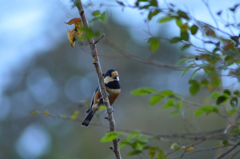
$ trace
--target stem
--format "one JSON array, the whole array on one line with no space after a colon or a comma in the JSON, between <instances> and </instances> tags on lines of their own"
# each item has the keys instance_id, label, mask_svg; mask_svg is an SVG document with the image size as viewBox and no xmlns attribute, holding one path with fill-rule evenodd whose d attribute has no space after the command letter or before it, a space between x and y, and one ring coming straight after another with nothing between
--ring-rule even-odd
<instances>
[{"instance_id":1,"label":"stem","mask_svg":"<svg viewBox=\"0 0 240 159\"><path fill-rule=\"evenodd\" d=\"M110 132L115 132L115 121L113 115L112 107L110 105L105 86L100 63L98 56L97 50L96 43L93 38L92 38L88 40L88 41L90 48L93 60L94 60L93 64L94 64L96 70L99 86L101 94L103 98L103 102L104 104L107 108L108 119L110 128ZM83 23L83 26L89 28L87 19L86 18L81 0L79 0L79 5L77 5L77 7ZM115 158L117 159L121 159L121 155L119 150L118 149L118 144L119 140L118 139L114 139L116 140L113 140L113 147L112 149L115 155Z\"/></svg>"}]
</instances>

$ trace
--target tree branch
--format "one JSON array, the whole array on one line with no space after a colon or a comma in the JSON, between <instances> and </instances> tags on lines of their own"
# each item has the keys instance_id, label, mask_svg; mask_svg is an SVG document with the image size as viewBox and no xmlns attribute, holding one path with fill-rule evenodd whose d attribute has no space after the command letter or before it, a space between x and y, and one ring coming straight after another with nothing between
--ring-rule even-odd
<instances>
[{"instance_id":1,"label":"tree branch","mask_svg":"<svg viewBox=\"0 0 240 159\"><path fill-rule=\"evenodd\" d=\"M152 60L147 59L137 56L131 54L126 51L120 47L116 45L109 40L106 40L105 38L104 42L109 46L115 49L121 54L126 57L134 60L137 61L147 64L149 64L159 67L168 68L178 70L182 70L186 67L184 66L178 66L167 64Z\"/></svg>"},{"instance_id":2,"label":"tree branch","mask_svg":"<svg viewBox=\"0 0 240 159\"><path fill-rule=\"evenodd\" d=\"M222 158L231 152L238 146L240 145L240 139L233 147L218 157L215 159L221 159Z\"/></svg>"},{"instance_id":3,"label":"tree branch","mask_svg":"<svg viewBox=\"0 0 240 159\"><path fill-rule=\"evenodd\" d=\"M90 48L93 60L94 60L94 63L93 63L95 67L98 79L99 86L101 94L103 98L103 102L104 104L107 108L108 119L110 128L110 132L114 132L115 130L115 121L113 115L112 108L110 105L105 86L101 68L100 63L98 56L97 50L96 43L93 38L92 38L88 40L88 41ZM83 26L89 28L88 22L86 18L81 0L79 0L79 3L75 3L76 7L77 7L83 23ZM121 155L119 150L118 149L118 139L114 139L116 140L113 140L113 147L112 149L115 155L115 158L117 159L121 159Z\"/></svg>"}]
</instances>

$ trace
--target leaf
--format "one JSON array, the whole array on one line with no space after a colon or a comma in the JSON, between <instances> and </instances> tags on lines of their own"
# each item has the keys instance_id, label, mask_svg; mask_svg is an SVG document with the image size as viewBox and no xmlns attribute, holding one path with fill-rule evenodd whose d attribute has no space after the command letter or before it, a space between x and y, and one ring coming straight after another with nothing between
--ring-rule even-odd
<instances>
[{"instance_id":1,"label":"leaf","mask_svg":"<svg viewBox=\"0 0 240 159\"><path fill-rule=\"evenodd\" d=\"M140 131L135 131L131 133L130 133L127 138L129 140L134 139L138 139L141 135Z\"/></svg>"},{"instance_id":2,"label":"leaf","mask_svg":"<svg viewBox=\"0 0 240 159\"><path fill-rule=\"evenodd\" d=\"M176 108L179 110L181 110L183 105L183 101L178 101L176 105Z\"/></svg>"},{"instance_id":3,"label":"leaf","mask_svg":"<svg viewBox=\"0 0 240 159\"><path fill-rule=\"evenodd\" d=\"M229 144L230 143L226 140L222 140L221 144L224 146L228 146Z\"/></svg>"},{"instance_id":4,"label":"leaf","mask_svg":"<svg viewBox=\"0 0 240 159\"><path fill-rule=\"evenodd\" d=\"M153 52L157 51L158 47L159 49L160 43L160 42L158 38L150 38L148 41L148 42L151 52Z\"/></svg>"},{"instance_id":5,"label":"leaf","mask_svg":"<svg viewBox=\"0 0 240 159\"><path fill-rule=\"evenodd\" d=\"M105 105L100 105L99 108L100 111L106 110L107 109Z\"/></svg>"},{"instance_id":6,"label":"leaf","mask_svg":"<svg viewBox=\"0 0 240 159\"><path fill-rule=\"evenodd\" d=\"M141 153L143 151L138 150L135 150L128 152L127 156L131 156L136 155Z\"/></svg>"},{"instance_id":7,"label":"leaf","mask_svg":"<svg viewBox=\"0 0 240 159\"><path fill-rule=\"evenodd\" d=\"M156 11L150 11L148 15L148 19L149 21L155 16L159 13L161 12L158 10L154 10Z\"/></svg>"},{"instance_id":8,"label":"leaf","mask_svg":"<svg viewBox=\"0 0 240 159\"><path fill-rule=\"evenodd\" d=\"M100 141L106 143L104 142L109 142L114 140L115 139L120 135L123 135L125 133L121 132L110 132L106 133L104 137L102 137Z\"/></svg>"},{"instance_id":9,"label":"leaf","mask_svg":"<svg viewBox=\"0 0 240 159\"><path fill-rule=\"evenodd\" d=\"M43 114L47 116L50 114L49 110L46 110Z\"/></svg>"},{"instance_id":10,"label":"leaf","mask_svg":"<svg viewBox=\"0 0 240 159\"><path fill-rule=\"evenodd\" d=\"M194 150L194 147L190 146L192 147L188 147L187 150L187 152L190 152Z\"/></svg>"},{"instance_id":11,"label":"leaf","mask_svg":"<svg viewBox=\"0 0 240 159\"><path fill-rule=\"evenodd\" d=\"M34 110L30 112L30 115L33 115L31 116L36 115L42 113L39 111Z\"/></svg>"},{"instance_id":12,"label":"leaf","mask_svg":"<svg viewBox=\"0 0 240 159\"><path fill-rule=\"evenodd\" d=\"M158 93L161 95L164 96L174 96L174 93L170 90L164 90Z\"/></svg>"},{"instance_id":13,"label":"leaf","mask_svg":"<svg viewBox=\"0 0 240 159\"><path fill-rule=\"evenodd\" d=\"M212 98L217 98L221 96L222 95L218 92L214 92L212 95Z\"/></svg>"},{"instance_id":14,"label":"leaf","mask_svg":"<svg viewBox=\"0 0 240 159\"><path fill-rule=\"evenodd\" d=\"M182 39L179 37L176 37L172 38L170 41L169 39L169 43L176 43L181 41Z\"/></svg>"},{"instance_id":15,"label":"leaf","mask_svg":"<svg viewBox=\"0 0 240 159\"><path fill-rule=\"evenodd\" d=\"M221 10L217 12L217 14L219 17L222 13L222 10Z\"/></svg>"},{"instance_id":16,"label":"leaf","mask_svg":"<svg viewBox=\"0 0 240 159\"><path fill-rule=\"evenodd\" d=\"M174 116L179 114L179 111L173 111L170 115L170 117Z\"/></svg>"},{"instance_id":17,"label":"leaf","mask_svg":"<svg viewBox=\"0 0 240 159\"><path fill-rule=\"evenodd\" d=\"M132 95L139 95L137 96L152 94L157 93L157 90L156 90L152 88L148 88L144 87L145 88L140 88L131 92Z\"/></svg>"},{"instance_id":18,"label":"leaf","mask_svg":"<svg viewBox=\"0 0 240 159\"><path fill-rule=\"evenodd\" d=\"M159 20L159 23L164 23L172 20L174 18L172 17L169 16L165 17Z\"/></svg>"},{"instance_id":19,"label":"leaf","mask_svg":"<svg viewBox=\"0 0 240 159\"><path fill-rule=\"evenodd\" d=\"M239 36L231 36L231 39L235 42L235 46L236 48L239 44Z\"/></svg>"},{"instance_id":20,"label":"leaf","mask_svg":"<svg viewBox=\"0 0 240 159\"><path fill-rule=\"evenodd\" d=\"M204 111L207 115L213 112L218 113L219 112L217 108L215 107L217 106L211 105L205 105L207 106L202 106L200 109Z\"/></svg>"},{"instance_id":21,"label":"leaf","mask_svg":"<svg viewBox=\"0 0 240 159\"><path fill-rule=\"evenodd\" d=\"M190 44L186 44L182 46L181 51L183 51L187 49L191 46Z\"/></svg>"},{"instance_id":22,"label":"leaf","mask_svg":"<svg viewBox=\"0 0 240 159\"><path fill-rule=\"evenodd\" d=\"M237 97L233 97L230 101L230 103L232 107L236 107L238 104L238 98Z\"/></svg>"},{"instance_id":23,"label":"leaf","mask_svg":"<svg viewBox=\"0 0 240 159\"><path fill-rule=\"evenodd\" d=\"M189 29L191 30L191 34L194 35L197 33L198 29L199 28L195 25L194 25Z\"/></svg>"},{"instance_id":24,"label":"leaf","mask_svg":"<svg viewBox=\"0 0 240 159\"><path fill-rule=\"evenodd\" d=\"M99 10L97 10L93 12L92 15L96 17L96 16L100 16L100 14L101 14Z\"/></svg>"},{"instance_id":25,"label":"leaf","mask_svg":"<svg viewBox=\"0 0 240 159\"><path fill-rule=\"evenodd\" d=\"M238 91L234 91L234 95L239 96L240 94L240 92Z\"/></svg>"},{"instance_id":26,"label":"leaf","mask_svg":"<svg viewBox=\"0 0 240 159\"><path fill-rule=\"evenodd\" d=\"M124 3L120 1L116 1L119 5L124 6L125 6Z\"/></svg>"},{"instance_id":27,"label":"leaf","mask_svg":"<svg viewBox=\"0 0 240 159\"><path fill-rule=\"evenodd\" d=\"M194 66L194 64L191 64L185 68L181 76L182 77L186 74L188 70Z\"/></svg>"},{"instance_id":28,"label":"leaf","mask_svg":"<svg viewBox=\"0 0 240 159\"><path fill-rule=\"evenodd\" d=\"M182 22L181 18L176 18L176 23L179 28L181 28L182 24Z\"/></svg>"},{"instance_id":29,"label":"leaf","mask_svg":"<svg viewBox=\"0 0 240 159\"><path fill-rule=\"evenodd\" d=\"M82 22L80 18L76 18L72 19L68 22L66 24L70 25L74 24L74 29L72 31L68 30L67 31L67 35L70 43L73 48L75 44L75 41L82 36L83 31L81 29L83 26Z\"/></svg>"},{"instance_id":30,"label":"leaf","mask_svg":"<svg viewBox=\"0 0 240 159\"><path fill-rule=\"evenodd\" d=\"M185 40L186 41L190 40L189 39L189 35L187 31L183 31L185 32L181 32L181 39Z\"/></svg>"},{"instance_id":31,"label":"leaf","mask_svg":"<svg viewBox=\"0 0 240 159\"><path fill-rule=\"evenodd\" d=\"M200 89L200 86L197 81L194 80L190 80L189 83L190 84L192 85L189 87L189 91L191 95L196 95ZM194 83L191 82L195 81L194 82Z\"/></svg>"},{"instance_id":32,"label":"leaf","mask_svg":"<svg viewBox=\"0 0 240 159\"><path fill-rule=\"evenodd\" d=\"M196 117L200 116L204 114L204 112L201 108L199 109L194 112L194 116Z\"/></svg>"},{"instance_id":33,"label":"leaf","mask_svg":"<svg viewBox=\"0 0 240 159\"><path fill-rule=\"evenodd\" d=\"M225 89L224 91L224 95L225 94L229 96L231 96L231 92L227 89Z\"/></svg>"},{"instance_id":34,"label":"leaf","mask_svg":"<svg viewBox=\"0 0 240 159\"><path fill-rule=\"evenodd\" d=\"M219 105L227 100L227 97L225 96L219 96L217 99L216 104Z\"/></svg>"},{"instance_id":35,"label":"leaf","mask_svg":"<svg viewBox=\"0 0 240 159\"><path fill-rule=\"evenodd\" d=\"M175 107L175 100L171 98L169 99L168 99L166 103L162 108L163 109L167 109Z\"/></svg>"},{"instance_id":36,"label":"leaf","mask_svg":"<svg viewBox=\"0 0 240 159\"><path fill-rule=\"evenodd\" d=\"M152 106L156 104L161 101L164 97L164 96L155 95L151 97L150 102L151 107Z\"/></svg>"},{"instance_id":37,"label":"leaf","mask_svg":"<svg viewBox=\"0 0 240 159\"><path fill-rule=\"evenodd\" d=\"M231 109L233 110L229 110L229 114L232 115L234 115L237 111L237 109Z\"/></svg>"},{"instance_id":38,"label":"leaf","mask_svg":"<svg viewBox=\"0 0 240 159\"><path fill-rule=\"evenodd\" d=\"M187 20L189 20L189 19L188 15L184 12L180 10L177 12L179 16Z\"/></svg>"}]
</instances>

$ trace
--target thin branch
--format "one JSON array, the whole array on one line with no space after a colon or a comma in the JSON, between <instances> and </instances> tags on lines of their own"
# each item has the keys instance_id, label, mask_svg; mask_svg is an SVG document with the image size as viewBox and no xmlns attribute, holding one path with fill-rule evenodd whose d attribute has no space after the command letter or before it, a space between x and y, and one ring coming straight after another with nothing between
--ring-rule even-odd
<instances>
[{"instance_id":1,"label":"thin branch","mask_svg":"<svg viewBox=\"0 0 240 159\"><path fill-rule=\"evenodd\" d=\"M215 159L220 159L227 155L231 152L238 146L240 145L240 139L233 147L218 157Z\"/></svg>"},{"instance_id":2,"label":"thin branch","mask_svg":"<svg viewBox=\"0 0 240 159\"><path fill-rule=\"evenodd\" d=\"M88 40L88 41L90 48L93 60L94 60L94 63L93 63L95 67L98 79L99 86L101 94L103 98L103 102L104 104L107 108L108 119L110 128L110 132L114 132L115 130L115 121L113 115L112 107L110 105L105 86L101 68L100 63L98 56L96 45L96 43L93 38L92 38ZM77 6L77 7L83 23L83 26L89 28L87 19L84 12L83 7L81 0L79 0L79 4L75 6ZM116 140L113 140L113 150L116 159L121 159L121 155L119 150L118 149L118 143L119 143L118 139L114 139Z\"/></svg>"},{"instance_id":3,"label":"thin branch","mask_svg":"<svg viewBox=\"0 0 240 159\"><path fill-rule=\"evenodd\" d=\"M206 0L202 0L206 7L207 7L208 11L215 23L217 28L218 28L218 24L211 10L207 1Z\"/></svg>"},{"instance_id":4,"label":"thin branch","mask_svg":"<svg viewBox=\"0 0 240 159\"><path fill-rule=\"evenodd\" d=\"M104 40L107 45L115 49L121 54L124 56L134 60L137 61L147 64L150 64L155 66L160 67L168 68L178 70L182 70L186 67L184 66L178 66L166 64L156 61L147 59L133 55L129 53L125 50L118 46L108 40L104 39L106 40Z\"/></svg>"}]
</instances>

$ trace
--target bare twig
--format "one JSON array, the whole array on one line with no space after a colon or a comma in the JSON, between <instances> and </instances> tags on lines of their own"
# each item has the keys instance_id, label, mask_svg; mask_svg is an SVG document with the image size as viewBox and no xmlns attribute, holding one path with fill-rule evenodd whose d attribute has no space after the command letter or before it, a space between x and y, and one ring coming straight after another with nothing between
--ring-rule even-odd
<instances>
[{"instance_id":1,"label":"bare twig","mask_svg":"<svg viewBox=\"0 0 240 159\"><path fill-rule=\"evenodd\" d=\"M218 28L218 24L215 17L214 16L211 10L207 1L206 0L202 0L206 7L207 7L208 11L215 23L217 28Z\"/></svg>"},{"instance_id":2,"label":"bare twig","mask_svg":"<svg viewBox=\"0 0 240 159\"><path fill-rule=\"evenodd\" d=\"M97 44L100 40L104 38L105 34L104 33L101 37L96 40L94 44Z\"/></svg>"},{"instance_id":3,"label":"bare twig","mask_svg":"<svg viewBox=\"0 0 240 159\"><path fill-rule=\"evenodd\" d=\"M107 108L108 119L110 128L110 132L114 132L115 130L115 121L113 115L112 108L110 105L106 90L103 77L99 59L98 56L96 45L96 43L93 38L92 38L88 40L88 41L90 48L93 60L94 60L94 63L93 63L95 67L98 79L100 91L103 98L103 102L104 104ZM77 7L83 23L83 26L89 28L87 19L86 18L81 0L79 0L79 4L75 6L77 6ZM119 150L118 149L118 140L116 139L114 140L113 141L113 150L116 159L121 159L121 155Z\"/></svg>"}]
</instances>

